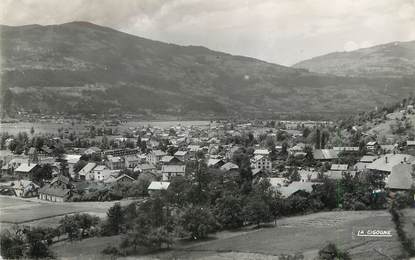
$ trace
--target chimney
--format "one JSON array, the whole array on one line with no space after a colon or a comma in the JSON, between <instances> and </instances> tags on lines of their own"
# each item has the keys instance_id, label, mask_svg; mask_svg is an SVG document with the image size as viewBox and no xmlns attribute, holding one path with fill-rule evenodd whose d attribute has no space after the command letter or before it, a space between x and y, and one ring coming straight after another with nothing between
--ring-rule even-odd
<instances>
[{"instance_id":1,"label":"chimney","mask_svg":"<svg viewBox=\"0 0 415 260\"><path fill-rule=\"evenodd\" d=\"M385 163L388 163L388 158L389 157L385 156Z\"/></svg>"}]
</instances>

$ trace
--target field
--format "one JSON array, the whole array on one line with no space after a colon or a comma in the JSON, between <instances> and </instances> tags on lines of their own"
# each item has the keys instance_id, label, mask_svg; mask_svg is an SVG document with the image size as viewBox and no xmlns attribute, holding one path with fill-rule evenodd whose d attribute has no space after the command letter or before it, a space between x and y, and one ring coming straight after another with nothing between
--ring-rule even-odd
<instances>
[{"instance_id":1,"label":"field","mask_svg":"<svg viewBox=\"0 0 415 260\"><path fill-rule=\"evenodd\" d=\"M29 122L7 123L0 123L0 132L6 132L14 135L20 132L25 132L30 133L32 126L36 134L41 134L52 133L57 134L59 129L61 128L70 132L80 133L88 131L88 127L92 125L96 127L109 128L101 121L74 121L74 124L69 120L58 122ZM209 125L210 121L129 121L129 122L121 124L117 126L110 126L114 129L118 129L122 134L125 130L129 129L151 125L151 126L163 128L181 125L182 126L201 126L201 127Z\"/></svg>"},{"instance_id":2,"label":"field","mask_svg":"<svg viewBox=\"0 0 415 260\"><path fill-rule=\"evenodd\" d=\"M276 227L230 232L221 232L214 235L207 241L198 242L180 241L174 246L174 250L126 259L211 259L215 260L238 259L244 260L253 259L267 260L276 259L283 254L291 255L302 254L305 259L313 259L321 248L329 242L334 242L341 248L349 251L353 259L391 259L388 257L395 257L401 254L401 247L398 241L390 215L387 211L339 211L337 212L325 212L301 216L286 218L279 220ZM90 259L110 259L106 256L95 255L110 244L115 245L119 241L119 237L112 238L94 238L78 242L69 243L59 243L53 246L53 250L60 256L69 259L85 258ZM352 235L354 230L363 227L368 227L380 229L392 230L392 238L357 238ZM405 210L408 222L415 222L415 209ZM408 232L414 233L413 229L408 228Z\"/></svg>"},{"instance_id":3,"label":"field","mask_svg":"<svg viewBox=\"0 0 415 260\"><path fill-rule=\"evenodd\" d=\"M116 202L66 202L60 203L43 201L36 199L23 199L12 197L0 196L0 227L3 229L15 224L21 224L37 226L57 226L60 218L65 214L78 213L89 213L101 217L105 217L107 210ZM132 201L121 201L122 206Z\"/></svg>"}]
</instances>

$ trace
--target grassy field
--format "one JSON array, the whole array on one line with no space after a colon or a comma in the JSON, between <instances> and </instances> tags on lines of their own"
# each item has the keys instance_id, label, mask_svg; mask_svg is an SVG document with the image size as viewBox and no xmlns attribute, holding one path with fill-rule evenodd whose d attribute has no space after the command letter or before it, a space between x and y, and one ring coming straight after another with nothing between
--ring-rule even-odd
<instances>
[{"instance_id":1,"label":"grassy field","mask_svg":"<svg viewBox=\"0 0 415 260\"><path fill-rule=\"evenodd\" d=\"M187 241L182 241L173 246L173 250L155 254L131 257L126 259L209 259L217 260L236 259L246 260L251 259L265 260L276 259L283 254L289 255L302 254L305 259L312 259L317 256L319 250L330 242L334 242L341 248L348 251L354 259L386 259L400 255L402 251L400 244L397 239L393 224L390 215L387 211L344 211L337 212L326 212L287 218L279 220L276 227L231 232L227 231L215 234L208 240L196 243ZM109 257L96 255L109 245L117 245L121 237L105 238L96 238L70 243L59 243L52 247L57 256L67 259L109 259ZM381 228L392 230L393 238L379 238L365 239L353 237L353 229L361 227ZM415 222L415 209L405 210L408 222Z\"/></svg>"},{"instance_id":2,"label":"grassy field","mask_svg":"<svg viewBox=\"0 0 415 260\"><path fill-rule=\"evenodd\" d=\"M60 218L66 214L77 213L79 212L92 214L101 217L105 217L107 210L116 202L69 202L57 203L47 202L36 199L29 199L27 200L14 197L1 196L0 199L0 222L1 228L6 228L11 225L16 224L51 226L57 226ZM121 205L126 205L132 201L121 201Z\"/></svg>"}]
</instances>

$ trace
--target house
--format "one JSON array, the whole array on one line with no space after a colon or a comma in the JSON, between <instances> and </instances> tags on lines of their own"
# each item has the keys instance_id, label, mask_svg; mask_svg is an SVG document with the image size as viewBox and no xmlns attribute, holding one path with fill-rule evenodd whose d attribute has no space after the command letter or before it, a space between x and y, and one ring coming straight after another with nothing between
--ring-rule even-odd
<instances>
[{"instance_id":1,"label":"house","mask_svg":"<svg viewBox=\"0 0 415 260\"><path fill-rule=\"evenodd\" d=\"M413 140L407 140L406 143L407 148L414 149L415 149L415 141Z\"/></svg>"},{"instance_id":2,"label":"house","mask_svg":"<svg viewBox=\"0 0 415 260\"><path fill-rule=\"evenodd\" d=\"M102 150L99 148L94 146L92 147L91 147L87 149L82 153L85 155L87 155L100 154Z\"/></svg>"},{"instance_id":3,"label":"house","mask_svg":"<svg viewBox=\"0 0 415 260\"><path fill-rule=\"evenodd\" d=\"M209 159L207 163L207 166L211 168L219 168L225 164L225 162L221 159Z\"/></svg>"},{"instance_id":4,"label":"house","mask_svg":"<svg viewBox=\"0 0 415 260\"><path fill-rule=\"evenodd\" d=\"M118 176L115 181L117 183L130 183L135 181L135 179L128 175L124 174L123 174L119 176Z\"/></svg>"},{"instance_id":5,"label":"house","mask_svg":"<svg viewBox=\"0 0 415 260\"><path fill-rule=\"evenodd\" d=\"M80 160L81 156L82 155L76 154L67 154L65 155L65 159L67 162L68 166L68 170L71 177L75 179L74 165Z\"/></svg>"},{"instance_id":6,"label":"house","mask_svg":"<svg viewBox=\"0 0 415 260\"><path fill-rule=\"evenodd\" d=\"M107 157L107 161L106 159L105 164L110 170L119 170L124 168L125 164L124 160L122 157L109 155Z\"/></svg>"},{"instance_id":7,"label":"house","mask_svg":"<svg viewBox=\"0 0 415 260\"><path fill-rule=\"evenodd\" d=\"M140 158L135 155L127 155L129 156L125 156L124 159L125 166L124 167L128 169L133 169L137 166L138 166L141 160L140 159Z\"/></svg>"},{"instance_id":8,"label":"house","mask_svg":"<svg viewBox=\"0 0 415 260\"><path fill-rule=\"evenodd\" d=\"M297 144L293 147L289 148L288 151L290 154L294 154L299 152L303 152L305 149L306 145L303 143L299 143Z\"/></svg>"},{"instance_id":9,"label":"house","mask_svg":"<svg viewBox=\"0 0 415 260\"><path fill-rule=\"evenodd\" d=\"M296 181L298 182L293 182L287 186L283 186L278 188L277 190L281 193L281 196L287 198L292 195L297 193L298 192L303 191L309 193L311 193L313 189L313 185L314 185L317 183L307 182Z\"/></svg>"},{"instance_id":10,"label":"house","mask_svg":"<svg viewBox=\"0 0 415 260\"><path fill-rule=\"evenodd\" d=\"M198 153L201 149L199 145L188 145L187 149L188 149L189 154L190 158L195 158L197 151Z\"/></svg>"},{"instance_id":11,"label":"house","mask_svg":"<svg viewBox=\"0 0 415 260\"><path fill-rule=\"evenodd\" d=\"M360 149L358 148L360 147L333 147L333 150L337 151L338 153L342 152L340 153L349 154L358 153Z\"/></svg>"},{"instance_id":12,"label":"house","mask_svg":"<svg viewBox=\"0 0 415 260\"><path fill-rule=\"evenodd\" d=\"M393 165L391 172L391 174L387 177L386 182L386 186L384 187L392 191L405 191L410 190L414 187L415 183L415 176L413 166L410 164L398 164L394 166Z\"/></svg>"},{"instance_id":13,"label":"house","mask_svg":"<svg viewBox=\"0 0 415 260\"><path fill-rule=\"evenodd\" d=\"M177 151L174 155L176 158L183 162L185 162L189 160L189 153L186 151Z\"/></svg>"},{"instance_id":14,"label":"house","mask_svg":"<svg viewBox=\"0 0 415 260\"><path fill-rule=\"evenodd\" d=\"M251 164L253 168L257 169L261 169L267 171L271 171L272 169L272 164L270 160L267 156L259 155L255 155L253 159L251 160Z\"/></svg>"},{"instance_id":15,"label":"house","mask_svg":"<svg viewBox=\"0 0 415 260\"><path fill-rule=\"evenodd\" d=\"M150 195L156 192L159 192L163 190L167 190L170 184L170 182L160 181L152 181L149 186L148 189Z\"/></svg>"},{"instance_id":16,"label":"house","mask_svg":"<svg viewBox=\"0 0 415 260\"><path fill-rule=\"evenodd\" d=\"M135 181L135 179L128 175L124 174L118 176L117 177L118 173L113 173L115 174L111 174L110 176L103 180L103 183L109 184L120 183L130 183Z\"/></svg>"},{"instance_id":17,"label":"house","mask_svg":"<svg viewBox=\"0 0 415 260\"><path fill-rule=\"evenodd\" d=\"M379 147L379 145L377 141L371 141L366 144L366 149L371 152L375 152Z\"/></svg>"},{"instance_id":18,"label":"house","mask_svg":"<svg viewBox=\"0 0 415 260\"><path fill-rule=\"evenodd\" d=\"M343 172L348 170L348 165L346 164L332 164L330 170L331 171L339 171Z\"/></svg>"},{"instance_id":19,"label":"house","mask_svg":"<svg viewBox=\"0 0 415 260\"><path fill-rule=\"evenodd\" d=\"M147 162L154 165L158 164L161 160L162 157L167 155L168 154L161 150L152 150L147 156Z\"/></svg>"},{"instance_id":20,"label":"house","mask_svg":"<svg viewBox=\"0 0 415 260\"><path fill-rule=\"evenodd\" d=\"M230 148L226 150L225 155L225 159L229 161L230 160L232 160L234 153L240 149L240 147L238 146L234 146L230 147Z\"/></svg>"},{"instance_id":21,"label":"house","mask_svg":"<svg viewBox=\"0 0 415 260\"><path fill-rule=\"evenodd\" d=\"M266 149L256 149L254 152L254 156L258 155L265 156L269 156L270 152Z\"/></svg>"},{"instance_id":22,"label":"house","mask_svg":"<svg viewBox=\"0 0 415 260\"><path fill-rule=\"evenodd\" d=\"M38 170L39 165L34 163L22 163L14 170L14 174L20 177L21 178L29 178L30 175L34 173L37 168Z\"/></svg>"},{"instance_id":23,"label":"house","mask_svg":"<svg viewBox=\"0 0 415 260\"><path fill-rule=\"evenodd\" d=\"M118 177L120 171L119 170L115 170L105 169L104 170L96 172L96 174L94 174L94 181L104 181L109 178L112 177Z\"/></svg>"},{"instance_id":24,"label":"house","mask_svg":"<svg viewBox=\"0 0 415 260\"><path fill-rule=\"evenodd\" d=\"M403 163L408 163L408 164L414 161L415 157L412 156L407 154L386 154L377 159L367 166L368 169L372 171L376 171L381 172L386 174L390 174L393 166Z\"/></svg>"},{"instance_id":25,"label":"house","mask_svg":"<svg viewBox=\"0 0 415 260\"><path fill-rule=\"evenodd\" d=\"M96 177L100 175L103 171L109 169L104 165L98 165L94 168L93 168L92 172L91 172L93 176L93 179L91 180L97 180Z\"/></svg>"},{"instance_id":26,"label":"house","mask_svg":"<svg viewBox=\"0 0 415 260\"><path fill-rule=\"evenodd\" d=\"M235 164L231 162L228 162L226 163L220 167L221 170L226 171L237 170L239 169L238 165Z\"/></svg>"},{"instance_id":27,"label":"house","mask_svg":"<svg viewBox=\"0 0 415 260\"><path fill-rule=\"evenodd\" d=\"M133 171L135 172L139 172L141 175L141 173L150 172L156 170L156 167L154 165L150 164L140 164L136 166Z\"/></svg>"},{"instance_id":28,"label":"house","mask_svg":"<svg viewBox=\"0 0 415 260\"><path fill-rule=\"evenodd\" d=\"M162 168L162 180L165 181L171 180L173 178L179 176L184 176L185 174L185 170L186 166L184 165L163 165Z\"/></svg>"},{"instance_id":29,"label":"house","mask_svg":"<svg viewBox=\"0 0 415 260\"><path fill-rule=\"evenodd\" d=\"M332 149L316 149L314 150L313 151L313 157L315 160L322 161L329 161L333 160L338 159L338 151L336 151Z\"/></svg>"},{"instance_id":30,"label":"house","mask_svg":"<svg viewBox=\"0 0 415 260\"><path fill-rule=\"evenodd\" d=\"M179 159L173 156L166 155L161 158L160 162L165 165L168 164L184 164L182 163L184 162Z\"/></svg>"},{"instance_id":31,"label":"house","mask_svg":"<svg viewBox=\"0 0 415 260\"><path fill-rule=\"evenodd\" d=\"M102 155L107 156L111 155L114 156L121 156L134 155L140 153L140 148L125 148L121 149L116 149L106 150L102 152Z\"/></svg>"},{"instance_id":32,"label":"house","mask_svg":"<svg viewBox=\"0 0 415 260\"><path fill-rule=\"evenodd\" d=\"M64 176L60 175L52 180L51 183L45 185L41 188L40 188L38 192L39 194L39 199L44 200L55 202L63 202L67 200L72 194L72 186L68 178Z\"/></svg>"},{"instance_id":33,"label":"house","mask_svg":"<svg viewBox=\"0 0 415 260\"><path fill-rule=\"evenodd\" d=\"M93 180L94 176L92 172L92 170L96 167L96 163L89 162L91 163L87 163L78 173L81 180Z\"/></svg>"},{"instance_id":34,"label":"house","mask_svg":"<svg viewBox=\"0 0 415 260\"><path fill-rule=\"evenodd\" d=\"M25 198L32 197L37 197L38 195L39 186L33 182L28 180L19 180L12 183L14 184L12 187L14 190L16 196Z\"/></svg>"},{"instance_id":35,"label":"house","mask_svg":"<svg viewBox=\"0 0 415 260\"><path fill-rule=\"evenodd\" d=\"M311 170L300 169L298 172L300 176L300 181L303 182L311 182L315 181L319 179L319 173L317 171Z\"/></svg>"}]
</instances>

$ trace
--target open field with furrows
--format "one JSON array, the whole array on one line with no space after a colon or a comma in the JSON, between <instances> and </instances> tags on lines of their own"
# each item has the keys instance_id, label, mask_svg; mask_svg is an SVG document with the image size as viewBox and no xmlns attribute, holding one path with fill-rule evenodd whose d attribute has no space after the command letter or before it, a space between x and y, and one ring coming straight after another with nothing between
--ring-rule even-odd
<instances>
[{"instance_id":1,"label":"open field with furrows","mask_svg":"<svg viewBox=\"0 0 415 260\"><path fill-rule=\"evenodd\" d=\"M7 228L15 224L22 224L34 226L45 226L52 227L57 226L61 217L66 214L77 213L89 213L101 217L105 217L107 210L117 201L109 202L48 202L39 200L35 198L27 199L23 199L12 197L0 196L0 228L2 229ZM121 201L121 205L126 205L132 201Z\"/></svg>"},{"instance_id":2,"label":"open field with furrows","mask_svg":"<svg viewBox=\"0 0 415 260\"><path fill-rule=\"evenodd\" d=\"M266 260L276 259L283 254L289 255L302 254L305 259L313 259L318 255L318 250L328 243L333 242L350 253L353 259L390 259L394 259L401 254L402 250L395 231L389 211L348 211L326 212L280 219L277 226L273 227L240 231L225 231L212 235L210 239L198 242L180 241L173 246L173 250L142 256L127 257L123 259L186 259L221 260L234 259L249 260L253 259ZM66 259L110 259L110 257L98 254L109 245L116 245L120 240L119 236L112 238L94 238L72 243L63 242L53 245L52 249L57 255ZM375 238L367 239L352 237L353 230L360 227L368 227L380 229L392 230L392 238ZM404 210L408 223L406 232L411 232L415 218L415 209Z\"/></svg>"}]
</instances>

